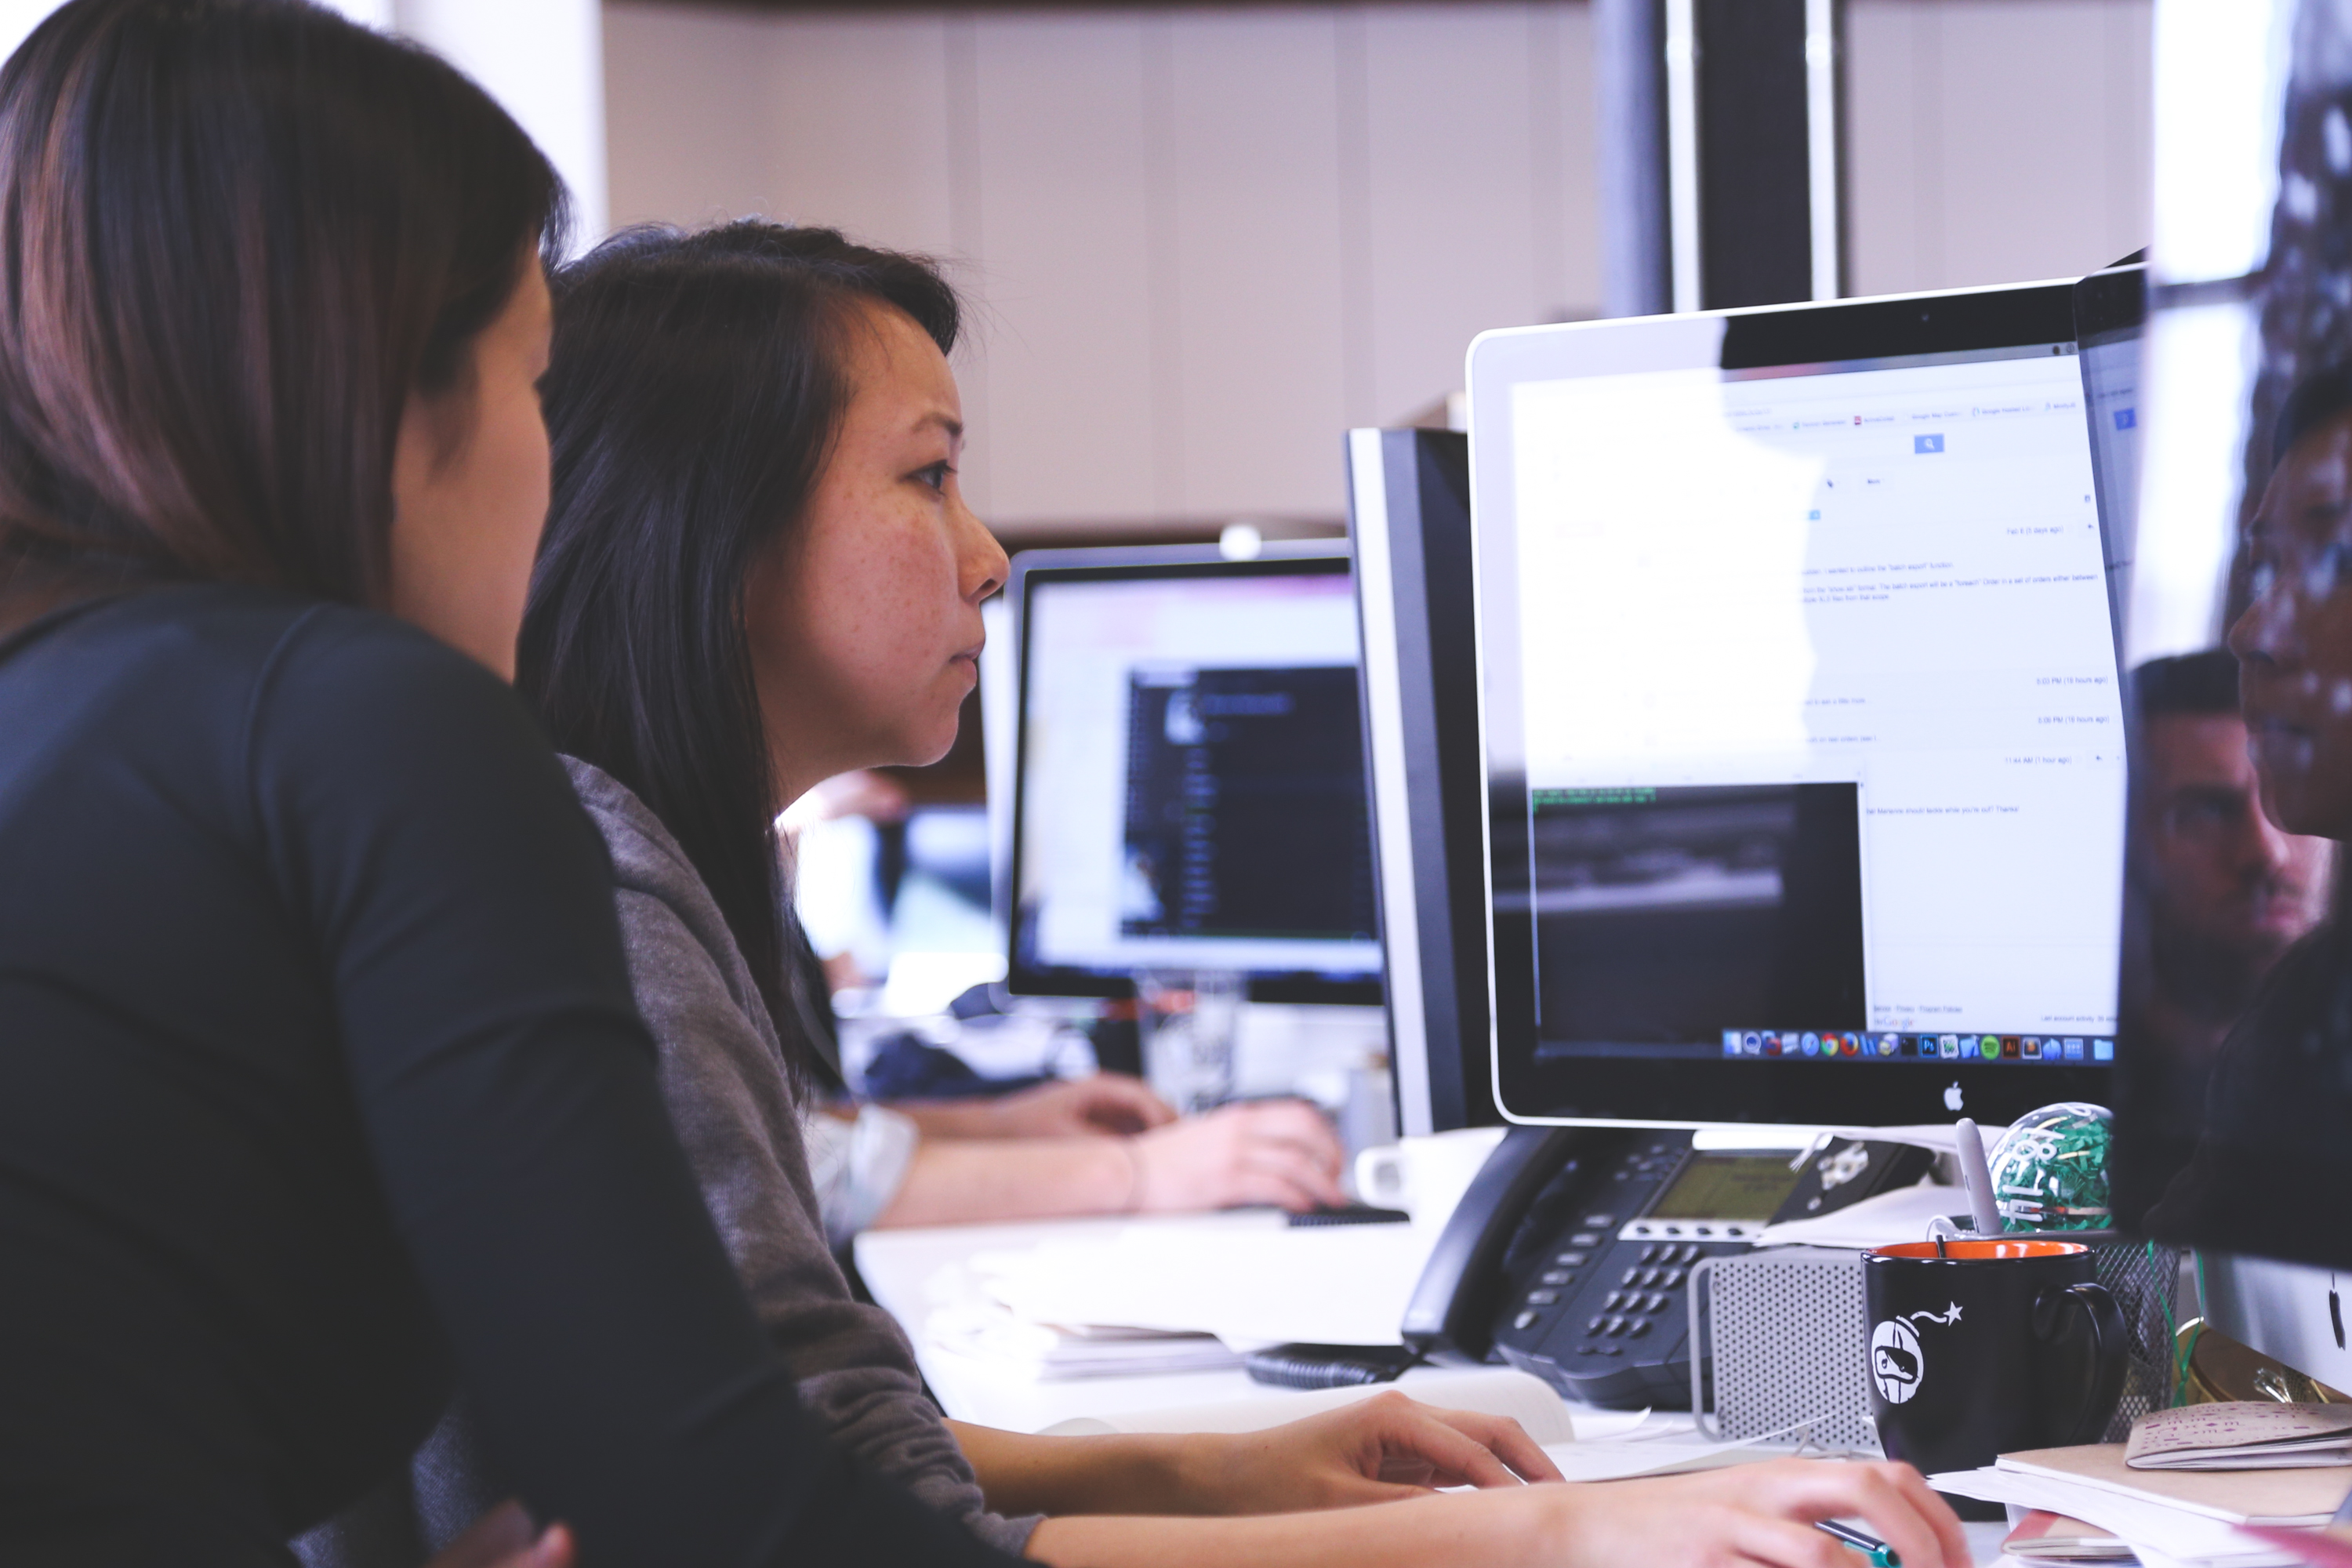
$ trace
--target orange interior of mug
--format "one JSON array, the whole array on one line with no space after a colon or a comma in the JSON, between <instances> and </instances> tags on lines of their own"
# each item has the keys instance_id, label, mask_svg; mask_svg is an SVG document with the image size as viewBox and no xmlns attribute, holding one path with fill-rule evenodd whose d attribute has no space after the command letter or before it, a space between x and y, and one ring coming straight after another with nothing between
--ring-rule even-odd
<instances>
[{"instance_id":1,"label":"orange interior of mug","mask_svg":"<svg viewBox=\"0 0 2352 1568\"><path fill-rule=\"evenodd\" d=\"M1933 1241L1886 1245L1871 1249L1875 1256L1933 1260L1981 1260L2055 1257L2087 1252L2087 1247L2078 1243L2034 1239L1948 1239L1940 1245Z\"/></svg>"}]
</instances>

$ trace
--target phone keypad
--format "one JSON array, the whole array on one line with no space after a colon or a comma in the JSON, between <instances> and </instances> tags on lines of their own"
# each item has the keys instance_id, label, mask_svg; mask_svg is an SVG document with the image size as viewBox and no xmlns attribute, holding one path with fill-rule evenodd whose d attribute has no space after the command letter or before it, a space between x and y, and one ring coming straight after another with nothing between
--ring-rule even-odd
<instances>
[{"instance_id":1,"label":"phone keypad","mask_svg":"<svg viewBox=\"0 0 2352 1568\"><path fill-rule=\"evenodd\" d=\"M1561 1228L1543 1237L1544 1249L1510 1264L1512 1292L1500 1305L1497 1348L1508 1362L1544 1377L1565 1394L1631 1408L1687 1385L1685 1315L1692 1268L1707 1258L1748 1251L1755 1226L1693 1221L1651 1222L1639 1217L1659 1186L1678 1169L1689 1145L1685 1136L1643 1142L1626 1148L1614 1166L1591 1172L1602 1184L1584 1194L1593 1212L1566 1212L1546 1221Z\"/></svg>"}]
</instances>

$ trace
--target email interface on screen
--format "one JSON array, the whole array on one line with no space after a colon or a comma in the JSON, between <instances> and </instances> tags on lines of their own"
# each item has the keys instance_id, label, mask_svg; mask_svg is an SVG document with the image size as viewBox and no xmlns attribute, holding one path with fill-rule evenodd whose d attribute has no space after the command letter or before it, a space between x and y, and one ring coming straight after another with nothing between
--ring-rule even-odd
<instances>
[{"instance_id":1,"label":"email interface on screen","mask_svg":"<svg viewBox=\"0 0 2352 1568\"><path fill-rule=\"evenodd\" d=\"M1357 627L1349 577L1338 570L1034 580L1027 591L1017 948L1022 967L1116 976L1159 966L1368 980L1380 971L1357 676Z\"/></svg>"},{"instance_id":2,"label":"email interface on screen","mask_svg":"<svg viewBox=\"0 0 2352 1568\"><path fill-rule=\"evenodd\" d=\"M1539 1057L1643 1054L2095 1064L2113 1055L2125 799L2124 736L2082 383L2071 344L1745 372L1671 371L1520 383L1511 392Z\"/></svg>"}]
</instances>

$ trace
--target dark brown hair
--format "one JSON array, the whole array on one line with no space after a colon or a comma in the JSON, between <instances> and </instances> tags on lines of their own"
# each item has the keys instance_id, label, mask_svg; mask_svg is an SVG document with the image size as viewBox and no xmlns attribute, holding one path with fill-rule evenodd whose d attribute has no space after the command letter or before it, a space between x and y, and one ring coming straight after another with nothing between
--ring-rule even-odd
<instances>
[{"instance_id":1,"label":"dark brown hair","mask_svg":"<svg viewBox=\"0 0 2352 1568\"><path fill-rule=\"evenodd\" d=\"M528 246L560 247L564 206L560 180L525 134L480 89L431 53L373 33L305 0L73 0L46 19L0 70L0 595L15 583L152 578L250 582L363 605L384 602L395 438L408 396L464 387L470 340L501 311L520 280Z\"/></svg>"},{"instance_id":2,"label":"dark brown hair","mask_svg":"<svg viewBox=\"0 0 2352 1568\"><path fill-rule=\"evenodd\" d=\"M744 220L694 233L651 226L620 234L557 275L551 365L542 384L552 448L552 502L519 646L517 687L536 707L560 749L602 768L637 795L678 841L715 899L785 1040L795 1037L787 953L794 936L784 908L773 819L780 806L752 669L744 605L746 576L760 555L801 522L850 398L853 337L874 305L905 312L946 353L960 331L958 296L929 260L854 244L835 230Z\"/></svg>"}]
</instances>

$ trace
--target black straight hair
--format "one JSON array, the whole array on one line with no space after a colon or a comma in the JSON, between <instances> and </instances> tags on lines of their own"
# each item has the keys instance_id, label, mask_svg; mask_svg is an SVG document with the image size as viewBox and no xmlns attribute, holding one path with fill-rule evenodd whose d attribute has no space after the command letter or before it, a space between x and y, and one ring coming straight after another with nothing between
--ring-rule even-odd
<instances>
[{"instance_id":1,"label":"black straight hair","mask_svg":"<svg viewBox=\"0 0 2352 1568\"><path fill-rule=\"evenodd\" d=\"M824 1028L818 1019L795 1031L794 943L773 819L782 808L754 679L744 605L747 575L763 554L799 528L853 393L848 367L856 333L874 306L904 311L942 349L952 351L961 316L956 293L928 259L856 245L835 230L745 220L696 232L652 226L623 232L556 275L554 344L542 391L552 447L552 500L518 647L518 685L562 751L599 767L634 792L675 836L715 900L784 1039Z\"/></svg>"},{"instance_id":2,"label":"black straight hair","mask_svg":"<svg viewBox=\"0 0 2352 1568\"><path fill-rule=\"evenodd\" d=\"M387 596L394 449L410 396L465 388L471 340L500 312L523 278L534 237L547 257L562 248L564 193L545 156L483 90L429 51L380 36L307 0L72 0L43 20L0 70L0 599L65 595L122 580L230 580L382 608Z\"/></svg>"}]
</instances>

